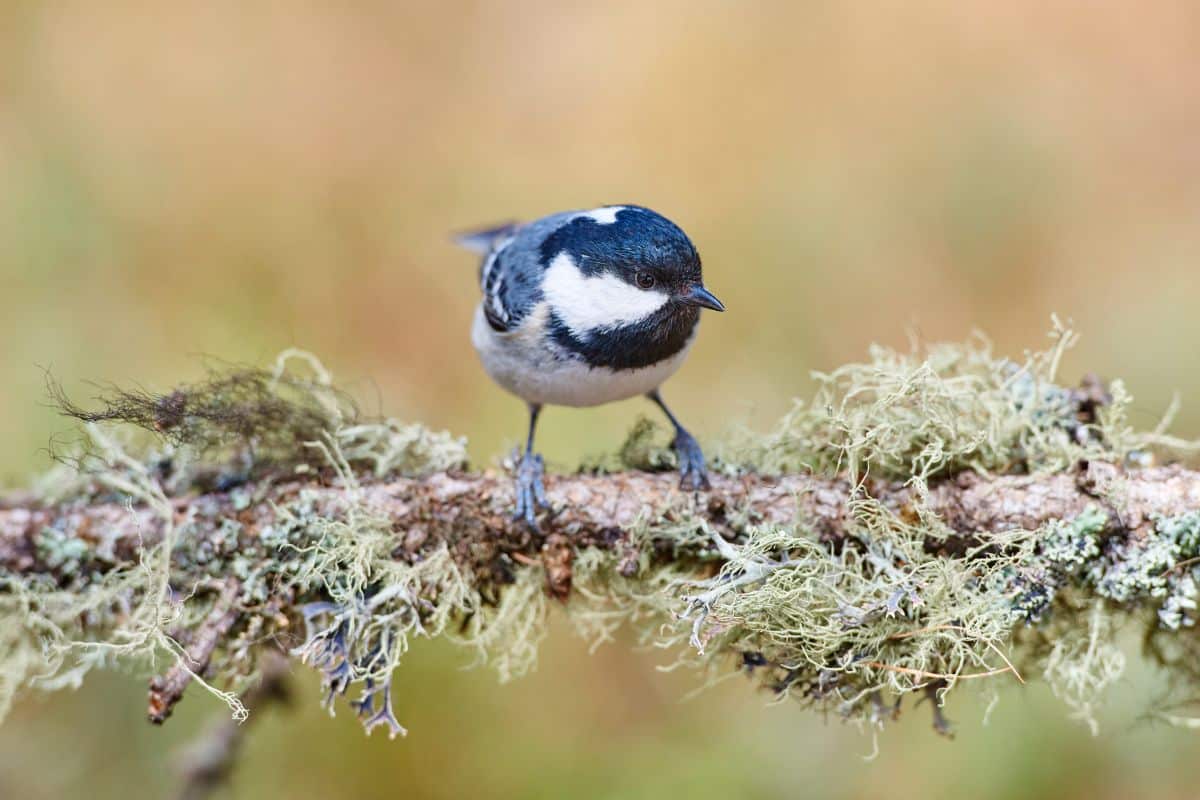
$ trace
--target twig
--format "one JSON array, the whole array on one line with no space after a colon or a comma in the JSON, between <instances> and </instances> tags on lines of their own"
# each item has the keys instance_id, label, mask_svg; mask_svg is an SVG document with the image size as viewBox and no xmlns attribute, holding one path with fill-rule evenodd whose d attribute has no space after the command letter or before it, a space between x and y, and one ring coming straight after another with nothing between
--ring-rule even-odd
<instances>
[{"instance_id":1,"label":"twig","mask_svg":"<svg viewBox=\"0 0 1200 800\"><path fill-rule=\"evenodd\" d=\"M950 625L938 625L936 626L930 626L909 631L893 634L887 637L890 640L901 640L927 633L941 631L961 631L965 630L962 626Z\"/></svg>"},{"instance_id":2,"label":"twig","mask_svg":"<svg viewBox=\"0 0 1200 800\"><path fill-rule=\"evenodd\" d=\"M861 662L867 666L910 675L921 678L946 681L955 680L963 680L992 677L1009 672L1016 674L1016 670L1010 663L1005 667L976 673L960 674L953 674L935 673L917 669L896 666L876 661ZM1020 676L1015 676L1024 683Z\"/></svg>"},{"instance_id":3,"label":"twig","mask_svg":"<svg viewBox=\"0 0 1200 800\"><path fill-rule=\"evenodd\" d=\"M169 717L195 675L202 675L207 669L214 651L238 619L239 614L235 606L241 586L238 580L230 578L225 580L211 612L186 650L186 664L176 663L165 674L152 678L149 684L148 717L152 723L161 724Z\"/></svg>"},{"instance_id":4,"label":"twig","mask_svg":"<svg viewBox=\"0 0 1200 800\"><path fill-rule=\"evenodd\" d=\"M223 715L189 747L180 760L179 770L182 782L178 797L182 800L202 800L207 797L229 778L245 739L247 726ZM291 699L287 683L288 665L287 658L276 650L265 652L260 663L260 682L244 694L242 700L246 706L259 711L268 703L286 703ZM261 715L257 712L250 719L256 719Z\"/></svg>"},{"instance_id":5,"label":"twig","mask_svg":"<svg viewBox=\"0 0 1200 800\"><path fill-rule=\"evenodd\" d=\"M902 640L925 633L941 631L965 631L965 627L953 625L936 625L891 635L888 640ZM1020 683L1025 684L1024 678L1010 660L995 643L989 641L985 644L1001 658ZM965 678L969 676L957 676Z\"/></svg>"},{"instance_id":6,"label":"twig","mask_svg":"<svg viewBox=\"0 0 1200 800\"><path fill-rule=\"evenodd\" d=\"M1162 572L1161 575L1165 576L1193 565L1200 563L1200 557L1193 557L1179 562L1173 565Z\"/></svg>"},{"instance_id":7,"label":"twig","mask_svg":"<svg viewBox=\"0 0 1200 800\"><path fill-rule=\"evenodd\" d=\"M954 739L953 725L945 715L938 694L946 685L945 681L939 681L928 685L924 688L925 698L930 701L932 709L932 727L936 733L947 738Z\"/></svg>"}]
</instances>

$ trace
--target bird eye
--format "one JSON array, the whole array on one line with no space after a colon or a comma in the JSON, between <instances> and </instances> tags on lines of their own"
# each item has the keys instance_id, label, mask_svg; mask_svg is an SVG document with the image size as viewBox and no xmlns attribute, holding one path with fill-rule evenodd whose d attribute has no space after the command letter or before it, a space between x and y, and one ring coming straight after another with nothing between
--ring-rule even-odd
<instances>
[{"instance_id":1,"label":"bird eye","mask_svg":"<svg viewBox=\"0 0 1200 800\"><path fill-rule=\"evenodd\" d=\"M653 288L655 284L655 280L654 276L646 272L639 272L636 276L636 284L642 289L647 290Z\"/></svg>"}]
</instances>

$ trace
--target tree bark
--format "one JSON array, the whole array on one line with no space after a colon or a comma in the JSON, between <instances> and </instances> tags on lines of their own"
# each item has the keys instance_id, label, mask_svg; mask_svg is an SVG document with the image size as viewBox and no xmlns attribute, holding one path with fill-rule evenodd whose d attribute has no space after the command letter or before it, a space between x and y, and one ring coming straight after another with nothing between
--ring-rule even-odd
<instances>
[{"instance_id":1,"label":"tree bark","mask_svg":"<svg viewBox=\"0 0 1200 800\"><path fill-rule=\"evenodd\" d=\"M736 477L712 476L712 490L693 494L680 490L674 474L629 472L600 475L548 476L545 486L554 510L541 518L539 535L511 518L512 488L508 475L487 473L439 473L420 479L365 480L352 490L331 479L287 482L260 489L255 503L236 509L232 492L174 498L177 519L183 519L190 509L204 507L206 513L194 515L195 536L211 535L227 516L259 529L274 522L278 508L305 488L315 491L317 510L335 515L355 491L361 502L390 519L397 534L398 555L427 548L430 543L446 542L453 551L489 541L510 553L537 556L548 535L561 535L574 547L618 548L627 538L627 531L641 519L687 510L720 531L729 531L733 517L771 523L805 523L823 540L833 541L845 536L853 487L849 482L796 475L773 477L749 474ZM965 538L976 532L1016 529L1032 530L1050 520L1072 518L1092 504L1108 509L1124 528L1136 534L1155 515L1169 516L1200 509L1200 472L1175 466L1127 469L1095 461L1070 472L1045 475L984 477L969 473L931 487L924 506ZM124 505L115 498L99 496L60 505L40 506L30 498L12 497L0 509L0 570L23 575L55 571L38 552L37 535L47 529L66 531L111 553L113 561L133 560L139 548L155 543L161 537L162 521L150 508ZM861 490L902 515L915 513L913 489L896 483L866 483Z\"/></svg>"}]
</instances>

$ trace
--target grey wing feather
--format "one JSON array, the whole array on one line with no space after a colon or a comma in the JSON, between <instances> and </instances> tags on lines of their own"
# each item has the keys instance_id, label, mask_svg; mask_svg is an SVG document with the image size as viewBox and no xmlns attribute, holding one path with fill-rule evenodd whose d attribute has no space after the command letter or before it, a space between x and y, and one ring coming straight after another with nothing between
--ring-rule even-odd
<instances>
[{"instance_id":1,"label":"grey wing feather","mask_svg":"<svg viewBox=\"0 0 1200 800\"><path fill-rule=\"evenodd\" d=\"M542 297L541 280L543 268L535 256L528 251L527 243L522 235L499 244L498 248L485 258L481 271L481 287L483 294L483 309L490 326L501 333L518 327Z\"/></svg>"},{"instance_id":2,"label":"grey wing feather","mask_svg":"<svg viewBox=\"0 0 1200 800\"><path fill-rule=\"evenodd\" d=\"M506 299L507 291L504 265L499 257L504 249L502 245L499 249L489 252L482 263L480 271L480 284L483 295L482 306L484 314L490 326L495 330L501 332L509 330L519 322Z\"/></svg>"},{"instance_id":3,"label":"grey wing feather","mask_svg":"<svg viewBox=\"0 0 1200 800\"><path fill-rule=\"evenodd\" d=\"M502 266L499 262L500 253L509 245L520 227L519 223L512 222L454 235L454 242L470 251L484 256L479 268L479 280L483 295L483 308L485 316L493 329L501 332L515 326L517 319L506 303L506 289Z\"/></svg>"}]
</instances>

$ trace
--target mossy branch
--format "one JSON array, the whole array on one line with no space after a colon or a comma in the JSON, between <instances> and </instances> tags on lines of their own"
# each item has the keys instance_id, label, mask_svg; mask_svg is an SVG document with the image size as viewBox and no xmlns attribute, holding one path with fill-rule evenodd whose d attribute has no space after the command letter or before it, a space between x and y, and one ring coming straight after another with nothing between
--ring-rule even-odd
<instances>
[{"instance_id":1,"label":"mossy branch","mask_svg":"<svg viewBox=\"0 0 1200 800\"><path fill-rule=\"evenodd\" d=\"M265 653L288 653L320 671L331 710L343 695L367 727L405 732L392 712L391 677L409 646L423 637L443 636L462 644L508 679L531 667L551 609L560 608L592 642L603 642L624 625L713 677L743 669L772 692L876 726L894 717L904 696L943 698L960 683L990 687L1042 676L1089 725L1103 692L1123 671L1118 631L1136 627L1178 701L1190 701L1200 684L1200 644L1194 634L1200 574L1200 473L1164 461L1189 446L1158 429L1137 433L1124 422L1130 399L1119 382L1061 388L1052 379L1071 335L1057 329L1054 347L1018 362L994 358L983 342L898 353L876 348L870 361L820 376L819 396L788 415L773 432L726 448L709 492L682 493L673 474L632 468L670 468L672 459L653 427L640 423L619 456L546 480L553 509L536 532L510 518L512 482L502 471L467 471L462 441L415 425L361 419L314 360L301 378L288 365L302 356L286 353L274 369L222 375L163 395L110 393L97 413L64 402L64 410L93 426L99 420L132 424L154 434L138 445L89 426L92 444L57 478L0 503L0 713L20 689L76 685L92 666L169 658L151 684L150 717L161 722L190 684L200 684L244 717L240 696L256 683ZM1161 716L1186 725L1192 720L1175 706ZM935 729L950 729L937 705Z\"/></svg>"},{"instance_id":2,"label":"mossy branch","mask_svg":"<svg viewBox=\"0 0 1200 800\"><path fill-rule=\"evenodd\" d=\"M464 566L486 571L498 557L519 564L539 562L546 542L567 543L575 551L590 549L623 553L645 544L644 532L662 524L695 526L694 542L701 550L711 547L702 530L735 541L749 527L801 525L830 546L859 532L851 499L855 488L849 481L802 475L713 475L711 490L697 493L681 491L674 473L625 472L547 476L546 488L554 510L543 518L538 532L511 518L512 478L503 472L438 472L421 478L361 477L351 489L332 476L244 484L235 490L198 495L173 501L174 517L189 520L187 544L177 545L182 559L191 548L204 549L230 540L230 521L235 519L238 545L289 524L289 508L302 496L314 515L344 524L346 509L361 504L388 521L395 533L391 557L413 563L445 547ZM1156 519L1200 512L1200 472L1177 466L1127 468L1104 462L1090 462L1064 473L1035 476L983 476L968 474L930 486L921 511L942 517L948 527L926 540L930 552L964 553L993 531L1037 530L1054 521L1071 520L1098 508L1104 530L1140 540L1151 534ZM104 570L105 558L90 546L101 542L92 532L102 531L104 551L130 555L159 544L164 524L151 508L124 503L110 495L50 505L25 502L0 506L0 570L30 578L67 578L74 569ZM880 481L857 487L861 494L900 518L915 519L918 499L911 485ZM81 543L83 563L66 564L50 540L52 530ZM238 582L232 578L210 588L221 598L216 610L230 607ZM670 561L672 553L656 553L656 559Z\"/></svg>"}]
</instances>

